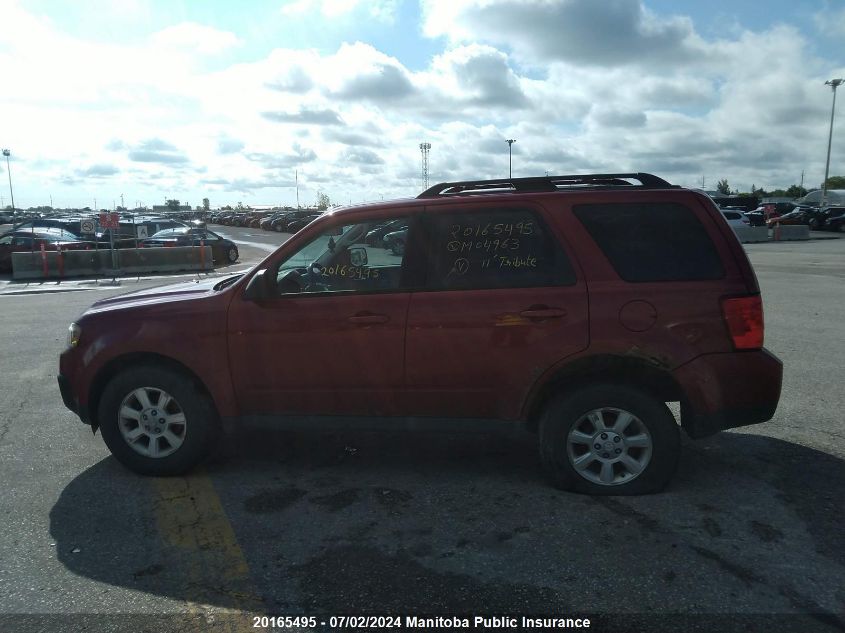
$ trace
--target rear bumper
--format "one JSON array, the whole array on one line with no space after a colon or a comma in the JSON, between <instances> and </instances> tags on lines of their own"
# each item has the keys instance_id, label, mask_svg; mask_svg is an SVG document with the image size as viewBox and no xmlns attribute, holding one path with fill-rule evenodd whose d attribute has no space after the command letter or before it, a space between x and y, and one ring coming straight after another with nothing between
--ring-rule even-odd
<instances>
[{"instance_id":1,"label":"rear bumper","mask_svg":"<svg viewBox=\"0 0 845 633\"><path fill-rule=\"evenodd\" d=\"M782 383L783 366L781 361L767 350L704 355L682 366L672 373L687 395L682 405L682 426L690 437L699 438L711 435L721 430L765 422L773 417L779 401Z\"/></svg>"}]
</instances>

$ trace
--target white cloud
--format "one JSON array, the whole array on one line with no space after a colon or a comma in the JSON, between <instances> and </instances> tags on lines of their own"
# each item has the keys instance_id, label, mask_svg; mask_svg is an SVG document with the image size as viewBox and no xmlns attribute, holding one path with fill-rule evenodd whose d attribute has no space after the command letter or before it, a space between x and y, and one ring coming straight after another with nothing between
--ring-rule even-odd
<instances>
[{"instance_id":1,"label":"white cloud","mask_svg":"<svg viewBox=\"0 0 845 633\"><path fill-rule=\"evenodd\" d=\"M362 12L371 17L386 22L390 22L394 20L397 7L397 0L294 0L281 6L281 13L287 16L295 17L318 13L326 18L335 19L348 16L357 12Z\"/></svg>"},{"instance_id":2,"label":"white cloud","mask_svg":"<svg viewBox=\"0 0 845 633\"><path fill-rule=\"evenodd\" d=\"M153 46L177 50L196 51L203 54L213 54L218 53L240 44L239 38L233 33L198 24L185 22L174 26L168 27L153 34L150 39Z\"/></svg>"},{"instance_id":3,"label":"white cloud","mask_svg":"<svg viewBox=\"0 0 845 633\"><path fill-rule=\"evenodd\" d=\"M832 38L840 37L845 37L845 7L838 10L830 10L828 9L817 12L813 17L816 26L821 33Z\"/></svg>"},{"instance_id":4,"label":"white cloud","mask_svg":"<svg viewBox=\"0 0 845 633\"><path fill-rule=\"evenodd\" d=\"M514 138L514 175L622 170L653 171L680 185L727 177L733 186L789 186L805 171L810 183L822 173L831 94L822 81L845 74L845 69L812 57L806 33L785 25L758 32L739 30L715 42L702 38L688 18L652 15L635 2L616 0L588 5L581 0L502 0L425 2L426 32L447 36L443 47L424 63L412 66L400 53L390 54L367 42L346 42L328 50L279 48L251 59L243 53L250 38L186 21L123 45L71 36L51 19L33 14L15 0L0 2L0 66L9 89L0 93L0 108L9 124L1 141L12 149L16 199L29 206L43 203L43 192L51 189L57 201L86 204L120 194L149 202L168 196L196 202L207 196L215 203L292 201L293 172L298 169L303 200L321 187L337 200L414 195L420 188L419 142L431 141L431 180L497 177L507 173L507 138ZM313 1L288 9L351 18L377 5L360 2L335 4ZM559 43L549 32L570 33L578 24L591 39L580 51ZM835 141L831 163L833 174L845 163L845 144ZM610 35L583 18L619 27ZM497 31L488 27L510 21L513 28ZM247 61L231 62L233 51ZM550 28L535 25L548 19Z\"/></svg>"}]
</instances>

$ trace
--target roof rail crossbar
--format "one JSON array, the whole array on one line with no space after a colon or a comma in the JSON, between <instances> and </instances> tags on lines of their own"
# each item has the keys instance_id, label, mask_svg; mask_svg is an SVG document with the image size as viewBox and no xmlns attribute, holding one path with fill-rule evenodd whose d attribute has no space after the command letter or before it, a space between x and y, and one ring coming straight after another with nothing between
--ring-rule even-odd
<instances>
[{"instance_id":1,"label":"roof rail crossbar","mask_svg":"<svg viewBox=\"0 0 845 633\"><path fill-rule=\"evenodd\" d=\"M638 187L655 189L672 188L677 187L652 174L640 172L636 173L586 174L485 180L450 182L439 183L422 192L417 198L434 198L444 195L455 195L465 193L539 192L547 192L570 188ZM639 181L640 185L632 184L629 180Z\"/></svg>"}]
</instances>

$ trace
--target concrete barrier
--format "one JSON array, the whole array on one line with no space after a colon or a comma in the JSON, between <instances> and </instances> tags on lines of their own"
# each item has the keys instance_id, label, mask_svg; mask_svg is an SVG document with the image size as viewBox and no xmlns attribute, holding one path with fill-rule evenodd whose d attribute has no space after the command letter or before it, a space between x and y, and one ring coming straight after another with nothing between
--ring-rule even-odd
<instances>
[{"instance_id":1,"label":"concrete barrier","mask_svg":"<svg viewBox=\"0 0 845 633\"><path fill-rule=\"evenodd\" d=\"M108 250L77 250L64 251L60 254L55 251L44 252L47 262L47 275L45 276L41 251L26 253L12 253L13 279L33 279L87 276L118 276L130 274L161 272L200 271L213 270L211 247L204 247L175 247L124 249L115 249L115 268L112 261L112 252Z\"/></svg>"},{"instance_id":2,"label":"concrete barrier","mask_svg":"<svg viewBox=\"0 0 845 633\"><path fill-rule=\"evenodd\" d=\"M772 240L777 239L780 241L810 240L810 230L808 225L781 225L777 231L776 227L772 229Z\"/></svg>"},{"instance_id":3,"label":"concrete barrier","mask_svg":"<svg viewBox=\"0 0 845 633\"><path fill-rule=\"evenodd\" d=\"M758 227L743 226L741 227L731 226L734 232L741 243L751 243L764 242L768 241L768 230L766 226Z\"/></svg>"}]
</instances>

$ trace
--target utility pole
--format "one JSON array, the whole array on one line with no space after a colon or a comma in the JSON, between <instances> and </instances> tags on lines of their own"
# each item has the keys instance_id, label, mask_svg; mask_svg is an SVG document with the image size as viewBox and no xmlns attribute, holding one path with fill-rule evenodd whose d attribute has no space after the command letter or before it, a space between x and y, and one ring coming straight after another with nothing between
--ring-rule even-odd
<instances>
[{"instance_id":1,"label":"utility pole","mask_svg":"<svg viewBox=\"0 0 845 633\"><path fill-rule=\"evenodd\" d=\"M3 149L2 152L3 156L5 156L7 165L7 171L9 182L13 220L13 224L16 223L16 212L14 200L10 168L9 162L10 154L10 149Z\"/></svg>"},{"instance_id":2,"label":"utility pole","mask_svg":"<svg viewBox=\"0 0 845 633\"><path fill-rule=\"evenodd\" d=\"M301 209L300 208L299 194L298 183L298 168L295 172L296 192L297 210Z\"/></svg>"},{"instance_id":3,"label":"utility pole","mask_svg":"<svg viewBox=\"0 0 845 633\"><path fill-rule=\"evenodd\" d=\"M834 118L836 97L836 90L845 80L839 78L826 81L824 85L830 85L833 93L832 105L830 122L828 146L824 180L822 186L822 194L819 206L819 209L825 205L827 182L829 175L829 166L831 149Z\"/></svg>"},{"instance_id":4,"label":"utility pole","mask_svg":"<svg viewBox=\"0 0 845 633\"><path fill-rule=\"evenodd\" d=\"M516 139L507 139L506 142L508 143L509 147L509 178L512 178L512 144L516 142Z\"/></svg>"},{"instance_id":5,"label":"utility pole","mask_svg":"<svg viewBox=\"0 0 845 633\"><path fill-rule=\"evenodd\" d=\"M427 190L429 187L429 155L431 147L431 143L427 142L419 143L419 147L421 151L421 171L423 190Z\"/></svg>"}]
</instances>

